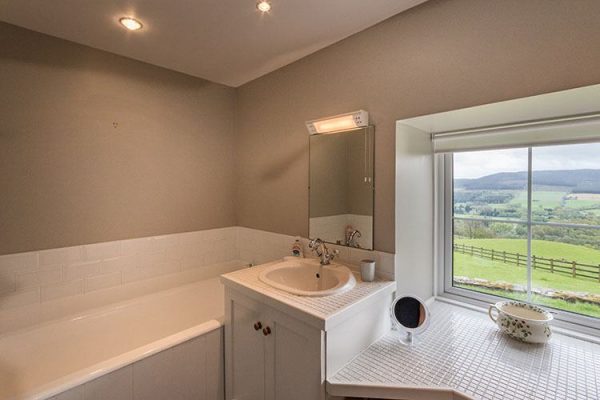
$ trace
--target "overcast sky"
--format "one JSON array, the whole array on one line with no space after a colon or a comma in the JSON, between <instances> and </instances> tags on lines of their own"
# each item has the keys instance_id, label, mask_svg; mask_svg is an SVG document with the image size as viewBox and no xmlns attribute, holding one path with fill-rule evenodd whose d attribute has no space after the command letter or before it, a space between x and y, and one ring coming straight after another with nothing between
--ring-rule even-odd
<instances>
[{"instance_id":1,"label":"overcast sky","mask_svg":"<svg viewBox=\"0 0 600 400\"><path fill-rule=\"evenodd\" d=\"M527 148L523 149L513 149L459 153L454 154L454 178L476 178L500 172L515 172L527 170ZM533 170L593 169L600 169L600 143L588 143L584 144L541 147L533 148Z\"/></svg>"}]
</instances>

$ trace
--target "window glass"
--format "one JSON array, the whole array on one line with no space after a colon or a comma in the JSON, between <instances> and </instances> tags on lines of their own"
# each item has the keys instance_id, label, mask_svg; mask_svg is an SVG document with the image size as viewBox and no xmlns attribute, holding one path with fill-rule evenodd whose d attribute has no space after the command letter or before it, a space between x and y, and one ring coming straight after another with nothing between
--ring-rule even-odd
<instances>
[{"instance_id":1,"label":"window glass","mask_svg":"<svg viewBox=\"0 0 600 400\"><path fill-rule=\"evenodd\" d=\"M552 307L595 317L600 317L600 230L541 225L533 227L532 236L532 294L534 302Z\"/></svg>"},{"instance_id":2,"label":"window glass","mask_svg":"<svg viewBox=\"0 0 600 400\"><path fill-rule=\"evenodd\" d=\"M453 155L452 285L457 288L527 301L554 308L588 316L600 318L600 143L538 147L531 148L531 171L529 171L529 148L458 153ZM531 215L528 208L529 177L531 173ZM529 243L529 229L531 229L531 243Z\"/></svg>"},{"instance_id":3,"label":"window glass","mask_svg":"<svg viewBox=\"0 0 600 400\"><path fill-rule=\"evenodd\" d=\"M539 222L563 222L593 225L600 225L600 143L588 143L584 144L537 147L532 149L532 164L533 168L532 179L532 220Z\"/></svg>"},{"instance_id":4,"label":"window glass","mask_svg":"<svg viewBox=\"0 0 600 400\"><path fill-rule=\"evenodd\" d=\"M462 288L512 298L521 299L527 296L527 227L523 225L492 221L477 221L455 220L454 225L453 264L453 285Z\"/></svg>"},{"instance_id":5,"label":"window glass","mask_svg":"<svg viewBox=\"0 0 600 400\"><path fill-rule=\"evenodd\" d=\"M526 220L527 216L528 149L511 149L509 150L502 150L456 153L454 157L453 201L455 217L476 217L497 219Z\"/></svg>"}]
</instances>

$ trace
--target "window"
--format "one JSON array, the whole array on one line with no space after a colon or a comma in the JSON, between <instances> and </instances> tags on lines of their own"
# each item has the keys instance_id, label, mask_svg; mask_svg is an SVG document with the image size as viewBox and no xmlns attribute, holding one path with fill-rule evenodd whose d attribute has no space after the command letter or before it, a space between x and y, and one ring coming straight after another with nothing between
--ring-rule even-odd
<instances>
[{"instance_id":1,"label":"window","mask_svg":"<svg viewBox=\"0 0 600 400\"><path fill-rule=\"evenodd\" d=\"M600 316L600 143L530 147L513 149L472 151L441 155L444 159L445 189L444 204L445 288L446 292L482 299L492 296L517 299L556 309L559 313L574 322L593 321Z\"/></svg>"}]
</instances>

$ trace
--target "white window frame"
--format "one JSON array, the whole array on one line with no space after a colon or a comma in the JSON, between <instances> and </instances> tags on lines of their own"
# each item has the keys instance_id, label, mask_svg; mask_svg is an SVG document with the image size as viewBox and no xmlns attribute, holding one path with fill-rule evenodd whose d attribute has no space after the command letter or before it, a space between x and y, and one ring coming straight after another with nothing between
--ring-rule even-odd
<instances>
[{"instance_id":1,"label":"white window frame","mask_svg":"<svg viewBox=\"0 0 600 400\"><path fill-rule=\"evenodd\" d=\"M483 307L498 301L507 300L503 297L478 292L453 286L453 211L453 153L436 154L436 157L436 246L437 281L436 283L438 296ZM515 220L497 220L502 222L526 225L528 229L528 259L527 263L528 285L528 292L531 288L531 256L531 232L533 226L540 225L563 227L600 229L600 226L563 223L540 223L531 221L532 173L532 148L539 146L528 147L528 206L527 221ZM566 311L548 308L554 315L557 326L573 331L600 337L600 318L595 318ZM493 218L464 218L460 219L493 221Z\"/></svg>"}]
</instances>

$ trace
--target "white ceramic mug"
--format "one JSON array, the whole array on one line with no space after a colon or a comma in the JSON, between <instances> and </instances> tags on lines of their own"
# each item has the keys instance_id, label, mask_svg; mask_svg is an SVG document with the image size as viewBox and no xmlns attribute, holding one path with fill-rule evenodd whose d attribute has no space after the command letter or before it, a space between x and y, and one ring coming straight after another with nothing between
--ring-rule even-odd
<instances>
[{"instance_id":1,"label":"white ceramic mug","mask_svg":"<svg viewBox=\"0 0 600 400\"><path fill-rule=\"evenodd\" d=\"M553 319L553 315L547 311L537 306L516 301L509 300L500 302L489 306L488 313L490 317L498 326L501 330L513 338L523 342L534 343L545 343L550 339L552 334L549 323Z\"/></svg>"},{"instance_id":2,"label":"white ceramic mug","mask_svg":"<svg viewBox=\"0 0 600 400\"><path fill-rule=\"evenodd\" d=\"M375 278L375 262L376 261L367 259L365 260L361 260L360 264L361 278L363 281L368 282L372 282Z\"/></svg>"}]
</instances>

